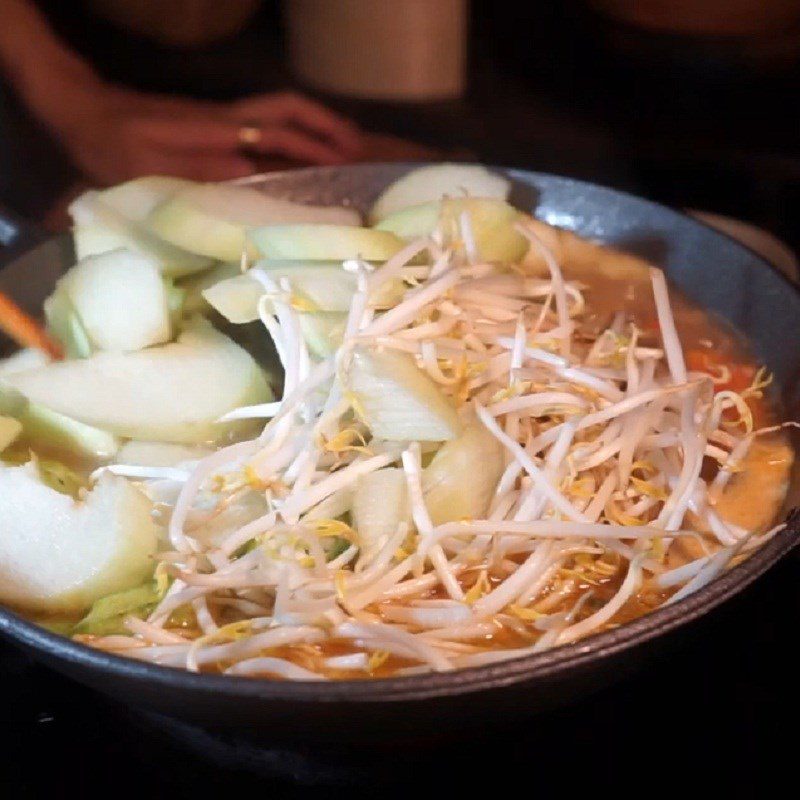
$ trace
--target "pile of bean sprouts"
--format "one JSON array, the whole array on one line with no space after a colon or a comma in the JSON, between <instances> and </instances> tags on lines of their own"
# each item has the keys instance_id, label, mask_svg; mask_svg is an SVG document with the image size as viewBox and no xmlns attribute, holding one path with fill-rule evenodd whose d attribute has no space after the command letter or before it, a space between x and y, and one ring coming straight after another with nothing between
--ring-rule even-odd
<instances>
[{"instance_id":1,"label":"pile of bean sprouts","mask_svg":"<svg viewBox=\"0 0 800 800\"><path fill-rule=\"evenodd\" d=\"M462 217L458 232L417 240L379 267L355 259L342 265L358 277L340 348L324 361L311 355L304 342L291 286L253 265L248 272L265 286L259 314L286 371L282 401L236 410L226 419L268 419L257 438L225 446L202 460L169 468L110 467L138 482L157 500L168 528L169 548L158 556L164 596L147 619L127 618L128 635L85 637L95 647L159 664L192 670L309 680L413 674L478 666L569 643L612 626L635 598L646 598L647 609L678 601L703 586L776 532L747 531L722 518L714 506L757 434L744 396L714 389L713 375L687 372L663 273L650 269L660 334L644 335L620 313L603 330L590 330L582 285L565 279L555 257L525 221L517 226L548 268L537 277L521 266L483 263L478 257L469 221ZM504 448L505 467L484 517L432 524L420 485L427 443L376 440L362 420L347 379L355 347L407 352L464 416L473 415ZM378 550L361 547L341 502L360 477L389 465L404 469L412 524L402 523ZM666 555L676 539L689 536L702 543L703 557L668 567ZM369 302L379 288L402 280L403 294L391 308L378 310ZM700 470L709 458L719 465L714 477L704 480Z\"/></svg>"}]
</instances>

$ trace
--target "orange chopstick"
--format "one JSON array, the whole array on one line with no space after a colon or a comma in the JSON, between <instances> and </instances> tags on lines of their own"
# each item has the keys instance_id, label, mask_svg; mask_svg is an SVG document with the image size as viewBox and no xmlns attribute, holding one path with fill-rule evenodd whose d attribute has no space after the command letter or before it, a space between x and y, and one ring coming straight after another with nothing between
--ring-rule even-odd
<instances>
[{"instance_id":1,"label":"orange chopstick","mask_svg":"<svg viewBox=\"0 0 800 800\"><path fill-rule=\"evenodd\" d=\"M28 347L42 350L55 359L61 359L64 355L62 347L45 329L39 322L24 311L10 298L0 291L0 327L5 333L22 347Z\"/></svg>"}]
</instances>

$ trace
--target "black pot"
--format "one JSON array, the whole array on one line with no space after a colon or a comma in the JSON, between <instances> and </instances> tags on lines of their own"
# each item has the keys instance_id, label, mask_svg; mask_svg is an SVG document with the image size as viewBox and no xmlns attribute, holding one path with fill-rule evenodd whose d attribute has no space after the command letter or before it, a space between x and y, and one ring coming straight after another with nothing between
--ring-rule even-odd
<instances>
[{"instance_id":1,"label":"black pot","mask_svg":"<svg viewBox=\"0 0 800 800\"><path fill-rule=\"evenodd\" d=\"M557 649L481 668L377 681L293 682L194 674L103 653L48 632L9 611L0 609L0 632L52 668L127 704L216 730L227 730L271 741L356 741L384 745L404 740L419 742L455 737L473 729L501 725L575 699L637 670L688 635L703 630L697 623L756 580L799 542L800 526L792 516L786 529L744 562L688 598L622 626ZM797 418L800 339L793 331L800 314L800 292L762 258L731 239L673 210L614 190L554 176L510 170L515 185L512 201L538 218L642 256L666 270L672 282L703 307L724 317L747 337L758 359L774 372L789 414ZM280 173L252 179L250 185L274 195L321 204L348 203L364 211L381 190L410 166L381 164ZM72 263L71 244L67 236L49 240L13 259L0 273L0 287L28 309L37 313L57 276ZM795 473L788 508L798 483Z\"/></svg>"}]
</instances>

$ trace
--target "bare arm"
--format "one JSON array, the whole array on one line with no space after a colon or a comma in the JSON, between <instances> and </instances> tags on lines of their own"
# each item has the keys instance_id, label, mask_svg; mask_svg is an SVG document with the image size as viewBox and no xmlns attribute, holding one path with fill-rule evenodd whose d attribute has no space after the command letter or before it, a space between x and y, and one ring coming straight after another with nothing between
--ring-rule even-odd
<instances>
[{"instance_id":1,"label":"bare arm","mask_svg":"<svg viewBox=\"0 0 800 800\"><path fill-rule=\"evenodd\" d=\"M245 142L250 151L262 155L275 155L314 164L337 164L357 157L362 147L361 135L352 123L303 96L287 93L255 96L235 103L213 103L163 95L150 95L109 84L96 75L92 67L61 42L33 3L28 0L0 0L0 67L30 112L54 133L77 166L98 183L113 183L146 173L169 174L203 180L220 180L252 173L254 165L243 151L240 131L243 125L258 132Z\"/></svg>"},{"instance_id":2,"label":"bare arm","mask_svg":"<svg viewBox=\"0 0 800 800\"><path fill-rule=\"evenodd\" d=\"M89 65L65 46L56 36L39 10L28 0L0 0L0 67L27 107L41 122L57 124L66 104L53 102L65 88L71 100L77 99L80 87L85 87L86 93L100 82Z\"/></svg>"}]
</instances>

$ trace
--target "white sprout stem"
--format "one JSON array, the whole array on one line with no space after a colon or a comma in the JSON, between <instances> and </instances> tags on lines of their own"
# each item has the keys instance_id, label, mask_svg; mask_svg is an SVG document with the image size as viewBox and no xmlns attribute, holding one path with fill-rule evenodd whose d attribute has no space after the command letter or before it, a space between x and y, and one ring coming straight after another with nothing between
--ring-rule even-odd
<instances>
[{"instance_id":1,"label":"white sprout stem","mask_svg":"<svg viewBox=\"0 0 800 800\"><path fill-rule=\"evenodd\" d=\"M578 419L572 419L565 423L547 457L544 470L544 477L555 489L555 480L558 476L558 471L566 456L574 438L578 423ZM514 516L515 521L528 521L539 518L546 508L547 502L547 496L540 492L531 490L525 498Z\"/></svg>"},{"instance_id":2,"label":"white sprout stem","mask_svg":"<svg viewBox=\"0 0 800 800\"><path fill-rule=\"evenodd\" d=\"M280 401L240 407L229 412L220 417L217 421L221 423L246 419L268 419L273 417L280 411L281 405Z\"/></svg>"},{"instance_id":3,"label":"white sprout stem","mask_svg":"<svg viewBox=\"0 0 800 800\"><path fill-rule=\"evenodd\" d=\"M433 526L425 504L421 482L420 447L416 442L402 453L402 462L405 474L411 505L412 518L422 539L430 535ZM424 566L424 561L426 554L430 559L443 584L452 598L459 601L464 599L464 593L451 571L441 546L433 545L428 552L427 548L416 560L416 568L419 576Z\"/></svg>"},{"instance_id":4,"label":"white sprout stem","mask_svg":"<svg viewBox=\"0 0 800 800\"><path fill-rule=\"evenodd\" d=\"M554 254L528 226L521 223L515 226L517 230L525 236L544 259L551 276L551 285L558 315L559 327L565 331L571 328L567 298L563 276ZM562 356L569 356L570 350L570 338L566 334L559 337L561 352Z\"/></svg>"},{"instance_id":5,"label":"white sprout stem","mask_svg":"<svg viewBox=\"0 0 800 800\"><path fill-rule=\"evenodd\" d=\"M497 633L497 623L493 622L471 622L453 625L442 628L438 628L422 631L419 636L429 641L434 640L443 640L476 639Z\"/></svg>"},{"instance_id":6,"label":"white sprout stem","mask_svg":"<svg viewBox=\"0 0 800 800\"><path fill-rule=\"evenodd\" d=\"M292 393L288 395L284 394L279 411L265 427L257 441L261 447L268 442L285 419L289 419L291 414L297 411L302 402L306 400L308 396L333 376L335 371L335 364L332 357L317 364L310 371L306 379L297 386Z\"/></svg>"},{"instance_id":7,"label":"white sprout stem","mask_svg":"<svg viewBox=\"0 0 800 800\"><path fill-rule=\"evenodd\" d=\"M658 269L650 272L663 348L644 346L631 317L620 311L598 336L593 317L585 317L584 286L564 280L557 257L527 224L516 226L547 265L549 276L534 278L481 261L472 221L466 212L452 220L452 227L406 245L380 268L354 258L341 266L355 275L356 286L345 321L343 344L328 358L312 361L286 277L277 280L257 267L249 272L266 289L258 304L259 318L274 341L284 372L283 399L231 410L219 420L268 419L257 439L226 447L201 460L167 467L119 464L101 468L140 482L167 519L171 551L159 556L174 581L147 621L126 617L127 636L97 637L97 647L155 663L198 671L213 667L228 674L318 682L355 670L370 676L387 655L413 662L411 667L390 666L394 675L485 664L574 641L613 624L648 576L648 587L676 590L668 602L676 602L709 583L736 558L768 540L722 518L713 506L745 460L756 434L745 398L729 389L711 393L721 374L687 373L665 278ZM467 416L473 412L500 446L499 479L484 514L434 525L426 501L422 454L432 455L441 444L371 439L342 384L355 347L389 348L412 355L427 383ZM360 538L353 509L359 477L398 463L406 479L406 520L370 543ZM605 554L629 564L617 592L598 609L596 593L582 590L577 570L606 571ZM704 555L678 567L654 551L690 535L702 545ZM530 647L506 648L494 637L502 630L531 640ZM192 610L197 628L173 629L173 611ZM700 474L705 457L721 464L709 486ZM328 655L320 645L332 640L350 644L346 654ZM737 433L724 414L735 407L745 424L744 436ZM332 442L354 431L367 439L353 447Z\"/></svg>"},{"instance_id":8,"label":"white sprout stem","mask_svg":"<svg viewBox=\"0 0 800 800\"><path fill-rule=\"evenodd\" d=\"M186 668L192 671L198 671L203 665L217 663L221 661L237 661L254 656L268 649L303 643L316 643L325 639L325 633L318 628L306 626L276 628L227 644L207 644L204 636L194 641L187 651L185 659Z\"/></svg>"},{"instance_id":9,"label":"white sprout stem","mask_svg":"<svg viewBox=\"0 0 800 800\"><path fill-rule=\"evenodd\" d=\"M309 488L306 492L295 497L281 506L280 513L285 518L297 518L305 511L340 489L352 485L360 477L375 471L392 463L397 457L396 453L386 453L362 460L357 460Z\"/></svg>"},{"instance_id":10,"label":"white sprout stem","mask_svg":"<svg viewBox=\"0 0 800 800\"><path fill-rule=\"evenodd\" d=\"M636 360L635 351L638 338L638 329L633 325L631 335L626 351L626 394L631 395L635 394L639 388L640 380L640 371Z\"/></svg>"},{"instance_id":11,"label":"white sprout stem","mask_svg":"<svg viewBox=\"0 0 800 800\"><path fill-rule=\"evenodd\" d=\"M362 325L367 308L368 295L367 290L367 277L362 269L357 274L357 288L350 305L343 335L343 346L336 352L336 359L339 370L346 369L352 346L355 342L355 338L362 329Z\"/></svg>"},{"instance_id":12,"label":"white sprout stem","mask_svg":"<svg viewBox=\"0 0 800 800\"><path fill-rule=\"evenodd\" d=\"M684 403L681 413L681 436L684 454L683 463L677 486L671 495L667 498L657 519L657 524L668 530L673 530L680 526L685 512L691 500L691 496L701 471L705 444L701 432L701 427L694 422L694 392L684 399Z\"/></svg>"},{"instance_id":13,"label":"white sprout stem","mask_svg":"<svg viewBox=\"0 0 800 800\"><path fill-rule=\"evenodd\" d=\"M550 484L546 477L520 445L505 434L495 421L491 414L481 404L476 404L475 408L480 419L486 427L511 453L519 462L533 480L538 490L544 493L554 508L571 519L581 522L588 522L585 516L578 511L561 493Z\"/></svg>"},{"instance_id":14,"label":"white sprout stem","mask_svg":"<svg viewBox=\"0 0 800 800\"><path fill-rule=\"evenodd\" d=\"M539 348L525 346L521 348L521 356L530 360L558 368L567 368L569 364L568 360L560 356ZM517 346L517 337L512 338L502 336L497 338L497 344L513 352Z\"/></svg>"},{"instance_id":15,"label":"white sprout stem","mask_svg":"<svg viewBox=\"0 0 800 800\"><path fill-rule=\"evenodd\" d=\"M127 616L123 622L124 626L134 634L149 643L159 645L184 644L188 644L187 640L177 634L167 631L160 627L134 616Z\"/></svg>"},{"instance_id":16,"label":"white sprout stem","mask_svg":"<svg viewBox=\"0 0 800 800\"><path fill-rule=\"evenodd\" d=\"M710 561L711 557L707 555L681 566L657 575L654 580L656 585L660 588L668 588L681 585L685 583L699 573L703 567Z\"/></svg>"},{"instance_id":17,"label":"white sprout stem","mask_svg":"<svg viewBox=\"0 0 800 800\"><path fill-rule=\"evenodd\" d=\"M586 408L587 402L577 395L565 392L548 391L522 395L492 404L487 410L496 417L515 412L523 412L537 409L546 410L556 407L564 407L578 410Z\"/></svg>"},{"instance_id":18,"label":"white sprout stem","mask_svg":"<svg viewBox=\"0 0 800 800\"><path fill-rule=\"evenodd\" d=\"M400 276L404 266L427 248L431 242L427 239L423 238L413 241L404 247L388 260L383 265L368 276L367 282L369 293L373 294L385 283Z\"/></svg>"},{"instance_id":19,"label":"white sprout stem","mask_svg":"<svg viewBox=\"0 0 800 800\"><path fill-rule=\"evenodd\" d=\"M436 343L429 341L424 341L420 343L420 352L424 369L437 383L448 386L453 386L459 384L461 379L456 375L449 377L443 373L438 363L436 348Z\"/></svg>"},{"instance_id":20,"label":"white sprout stem","mask_svg":"<svg viewBox=\"0 0 800 800\"><path fill-rule=\"evenodd\" d=\"M521 311L517 320L516 329L511 351L511 359L509 373L509 385L512 385L516 377L516 373L523 366L523 358L525 353L526 335L524 314Z\"/></svg>"},{"instance_id":21,"label":"white sprout stem","mask_svg":"<svg viewBox=\"0 0 800 800\"><path fill-rule=\"evenodd\" d=\"M306 681L315 681L326 680L325 676L307 669L284 659L272 657L257 657L240 661L225 670L225 675L246 676L263 675L267 674L293 680Z\"/></svg>"},{"instance_id":22,"label":"white sprout stem","mask_svg":"<svg viewBox=\"0 0 800 800\"><path fill-rule=\"evenodd\" d=\"M736 444L712 481L708 491L708 499L711 504L716 503L736 470L739 467L749 451L755 438L752 434L745 437Z\"/></svg>"},{"instance_id":23,"label":"white sprout stem","mask_svg":"<svg viewBox=\"0 0 800 800\"><path fill-rule=\"evenodd\" d=\"M424 286L416 292L409 292L404 301L385 313L360 332L363 337L375 337L389 334L409 323L414 319L422 308L442 296L458 282L460 276L456 270L449 270L436 280Z\"/></svg>"},{"instance_id":24,"label":"white sprout stem","mask_svg":"<svg viewBox=\"0 0 800 800\"><path fill-rule=\"evenodd\" d=\"M271 511L266 514L252 521L231 533L222 541L218 547L219 553L225 557L228 558L240 548L260 534L267 532L269 529L275 526L277 519L277 512Z\"/></svg>"},{"instance_id":25,"label":"white sprout stem","mask_svg":"<svg viewBox=\"0 0 800 800\"><path fill-rule=\"evenodd\" d=\"M563 566L565 559L561 557L553 559L550 563L528 587L521 593L517 599L517 603L523 607L527 607L538 597L548 584L555 576L559 569Z\"/></svg>"},{"instance_id":26,"label":"white sprout stem","mask_svg":"<svg viewBox=\"0 0 800 800\"><path fill-rule=\"evenodd\" d=\"M557 620L551 629L547 630L543 636L536 642L532 649L535 653L542 650L556 645L561 634L568 625L578 616L585 605L594 595L594 590L588 590L582 594L577 603L568 612L564 613L562 620ZM555 615L554 616L560 617L563 615Z\"/></svg>"},{"instance_id":27,"label":"white sprout stem","mask_svg":"<svg viewBox=\"0 0 800 800\"><path fill-rule=\"evenodd\" d=\"M678 602L705 586L722 573L742 545L734 545L720 550L712 556L708 560L695 575L667 600L667 604Z\"/></svg>"},{"instance_id":28,"label":"white sprout stem","mask_svg":"<svg viewBox=\"0 0 800 800\"><path fill-rule=\"evenodd\" d=\"M616 594L599 610L585 619L562 630L556 639L559 644L565 644L576 640L598 629L610 621L622 608L625 604L638 590L641 584L643 555L638 555L631 561L625 578Z\"/></svg>"},{"instance_id":29,"label":"white sprout stem","mask_svg":"<svg viewBox=\"0 0 800 800\"><path fill-rule=\"evenodd\" d=\"M443 523L432 530L426 542L420 542L420 548L426 544L436 542L448 536L460 536L474 534L482 534L490 536L511 535L535 539L542 538L591 538L600 541L611 540L644 539L661 536L695 536L696 532L689 530L668 531L662 528L646 525L618 525L607 523L593 523L569 522L553 520L539 520L527 522L520 522L509 520L475 520L469 521Z\"/></svg>"},{"instance_id":30,"label":"white sprout stem","mask_svg":"<svg viewBox=\"0 0 800 800\"><path fill-rule=\"evenodd\" d=\"M218 626L212 616L208 607L206 596L201 596L192 601L191 605L195 613L195 616L204 634L208 635L213 633L218 630Z\"/></svg>"},{"instance_id":31,"label":"white sprout stem","mask_svg":"<svg viewBox=\"0 0 800 800\"><path fill-rule=\"evenodd\" d=\"M675 394L684 393L695 390L698 385L697 383L685 383L666 387L655 388L643 391L634 396L628 397L601 410L587 415L581 421L579 429L583 429L607 422L640 407L662 398L667 398Z\"/></svg>"},{"instance_id":32,"label":"white sprout stem","mask_svg":"<svg viewBox=\"0 0 800 800\"><path fill-rule=\"evenodd\" d=\"M178 497L169 523L168 532L171 544L178 550L182 552L190 552L197 549L197 544L183 533L183 529L187 515L195 498L203 483L219 468L239 460L245 459L256 450L256 444L252 440L243 443L235 444L222 449L200 461L192 474L186 481Z\"/></svg>"},{"instance_id":33,"label":"white sprout stem","mask_svg":"<svg viewBox=\"0 0 800 800\"><path fill-rule=\"evenodd\" d=\"M401 623L430 629L463 622L471 617L470 608L460 603L455 603L450 606L434 608L425 608L403 605L385 605L382 610L383 618L393 622Z\"/></svg>"},{"instance_id":34,"label":"white sprout stem","mask_svg":"<svg viewBox=\"0 0 800 800\"><path fill-rule=\"evenodd\" d=\"M650 268L650 273L659 324L661 331L668 366L674 383L683 384L687 383L687 373L683 353L671 308L668 290L664 273L656 268Z\"/></svg>"},{"instance_id":35,"label":"white sprout stem","mask_svg":"<svg viewBox=\"0 0 800 800\"><path fill-rule=\"evenodd\" d=\"M305 345L296 313L282 297L291 293L291 287L286 279L282 279L281 286L261 269L254 268L247 273L257 280L267 289L268 293L260 298L258 305L259 316L272 337L284 368L284 391L287 395L293 391L301 379L300 370L303 360L301 353ZM277 323L267 310L266 305L269 301L273 312L277 318Z\"/></svg>"},{"instance_id":36,"label":"white sprout stem","mask_svg":"<svg viewBox=\"0 0 800 800\"><path fill-rule=\"evenodd\" d=\"M119 464L114 464L100 467L92 472L90 476L90 481L95 482L103 472L107 472L121 476L139 479L161 479L181 483L187 482L191 474L188 470L175 467L156 467Z\"/></svg>"},{"instance_id":37,"label":"white sprout stem","mask_svg":"<svg viewBox=\"0 0 800 800\"><path fill-rule=\"evenodd\" d=\"M414 557L409 556L380 577L362 589L347 596L347 604L350 609L359 609L367 606L397 586L412 570ZM354 585L358 582L358 578L350 579Z\"/></svg>"},{"instance_id":38,"label":"white sprout stem","mask_svg":"<svg viewBox=\"0 0 800 800\"><path fill-rule=\"evenodd\" d=\"M504 581L491 592L478 600L473 605L473 612L477 618L483 618L496 614L519 597L537 577L549 567L552 556L554 543L548 541L534 551L524 563Z\"/></svg>"},{"instance_id":39,"label":"white sprout stem","mask_svg":"<svg viewBox=\"0 0 800 800\"><path fill-rule=\"evenodd\" d=\"M434 647L421 638L396 627L380 623L366 624L352 623L348 622L341 625L336 629L337 635L343 638L362 638L372 645L374 649L388 649L399 646L402 653L427 663L436 671L450 671L453 667L452 663Z\"/></svg>"},{"instance_id":40,"label":"white sprout stem","mask_svg":"<svg viewBox=\"0 0 800 800\"><path fill-rule=\"evenodd\" d=\"M467 211L462 211L459 217L459 227L467 259L470 264L476 263L479 258L478 250L471 222Z\"/></svg>"}]
</instances>

